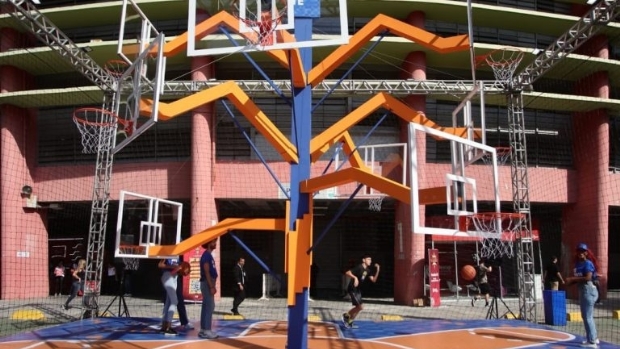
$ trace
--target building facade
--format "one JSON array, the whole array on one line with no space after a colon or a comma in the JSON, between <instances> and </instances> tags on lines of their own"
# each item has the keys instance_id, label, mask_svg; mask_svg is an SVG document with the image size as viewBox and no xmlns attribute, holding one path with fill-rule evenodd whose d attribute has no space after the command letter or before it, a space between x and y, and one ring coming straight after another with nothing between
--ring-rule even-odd
<instances>
[{"instance_id":1,"label":"building facade","mask_svg":"<svg viewBox=\"0 0 620 349\"><path fill-rule=\"evenodd\" d=\"M48 266L54 254L49 241L62 238L87 238L90 206L95 157L81 153L80 138L71 117L76 108L101 105L104 95L52 49L35 40L6 13L0 16L0 88L1 158L0 236L3 256L16 256L18 263L2 258L0 287L2 299L22 298L21 286L27 279L37 295L49 294ZM620 238L610 233L618 228L620 181L615 170L620 167L616 91L614 84L620 72L615 53L620 28L611 23L524 93L532 215L537 225L543 259L554 254L563 256L563 270L569 273L572 248L579 242L587 242L599 258L603 287L618 288L620 255ZM228 217L270 217L284 214L284 201L272 175L287 183L290 169L245 120L237 124L227 114L226 105L213 103L166 122L161 122L115 156L110 200L114 203L120 190L148 191L150 195L185 202L184 234L194 234ZM316 287L326 295L340 291L342 269L368 251L382 263L385 283L377 294L407 305L423 294L425 254L431 239L422 235L401 234L411 216L409 206L387 199L380 214L366 211L367 200L358 198L334 226L328 227L330 218L347 199L353 188L342 188L315 201L326 215L315 217L315 235L326 231L324 243L315 250L314 260L320 269ZM496 1L474 1L474 50L481 55L506 46L523 50L526 63L575 23L589 7L570 1ZM348 73L347 79L373 81L472 80L468 52L443 56L397 36L380 43L361 64ZM41 11L78 46L88 48L88 54L103 66L116 58L120 9L119 1L61 1L41 5ZM445 37L467 33L466 1L398 1L349 2L349 28L352 35L379 12ZM250 81L263 79L242 55L191 58L181 55L167 61L166 81ZM186 32L187 3L179 0L136 1L156 27L169 38ZM395 91L398 97L439 124L450 124L452 112L462 97L444 93L415 94ZM358 125L351 136L358 141L370 134L370 144L405 143L408 129L396 117L380 123L380 112ZM437 174L449 173L449 146L430 138L419 141L424 153L419 173L427 185L444 181ZM332 97L313 113L313 135L319 132L364 102L368 97L352 94ZM506 101L503 95L488 96L485 107L489 145L508 146ZM251 97L285 134L291 129L291 109L277 97L258 95ZM256 243L257 253L279 273L284 273L283 237L275 235ZM273 79L287 79L286 73L261 54L253 57ZM223 267L240 249L223 237L220 262ZM506 188L501 199L508 208L511 203L509 165L500 170ZM21 192L24 185L31 185L39 203L30 208ZM445 206L420 208L426 217L445 215ZM477 78L490 81L495 78L489 68L479 67ZM57 206L71 207L82 216L54 211ZM260 152L261 160L241 131L246 131ZM331 48L315 48L316 59L326 55ZM348 61L332 78L339 79L352 63ZM114 235L114 214L110 214L108 234ZM326 156L319 165L327 167L331 158ZM329 19L321 23L329 35ZM265 170L262 160L270 165L272 174ZM322 173L318 165L313 174ZM16 265L29 271L25 274Z\"/></svg>"}]
</instances>

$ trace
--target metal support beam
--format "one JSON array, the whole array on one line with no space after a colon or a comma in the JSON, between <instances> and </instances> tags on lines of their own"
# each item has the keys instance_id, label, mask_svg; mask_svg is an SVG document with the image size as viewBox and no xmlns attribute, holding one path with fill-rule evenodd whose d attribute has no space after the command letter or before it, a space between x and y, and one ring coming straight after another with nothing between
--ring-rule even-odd
<instances>
[{"instance_id":1,"label":"metal support beam","mask_svg":"<svg viewBox=\"0 0 620 349\"><path fill-rule=\"evenodd\" d=\"M103 90L114 90L116 81L106 70L101 67L81 48L71 41L68 37L40 12L32 2L27 0L0 0L0 4L6 4L11 5L13 11L8 11L9 15L14 18L25 28L35 35L38 39L67 60L74 65L75 69L97 86Z\"/></svg>"},{"instance_id":2,"label":"metal support beam","mask_svg":"<svg viewBox=\"0 0 620 349\"><path fill-rule=\"evenodd\" d=\"M515 75L512 87L518 89L529 86L558 63L562 59L577 49L585 42L595 35L602 27L615 19L619 14L617 1L610 1L600 0L594 4L584 16L567 31L545 49L542 52L534 61L527 66L519 73Z\"/></svg>"}]
</instances>

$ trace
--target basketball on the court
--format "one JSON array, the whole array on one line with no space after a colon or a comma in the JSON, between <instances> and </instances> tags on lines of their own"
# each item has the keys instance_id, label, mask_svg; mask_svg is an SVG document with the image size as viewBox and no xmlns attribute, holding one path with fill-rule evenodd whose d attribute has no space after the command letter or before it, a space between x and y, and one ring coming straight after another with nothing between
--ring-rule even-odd
<instances>
[{"instance_id":1,"label":"basketball on the court","mask_svg":"<svg viewBox=\"0 0 620 349\"><path fill-rule=\"evenodd\" d=\"M476 275L476 269L471 265L466 265L461 268L460 273L461 278L467 281L471 281L475 279Z\"/></svg>"},{"instance_id":2,"label":"basketball on the court","mask_svg":"<svg viewBox=\"0 0 620 349\"><path fill-rule=\"evenodd\" d=\"M186 263L185 261L181 263L180 266L179 274L185 276L189 275L191 271L191 266L187 261Z\"/></svg>"}]
</instances>

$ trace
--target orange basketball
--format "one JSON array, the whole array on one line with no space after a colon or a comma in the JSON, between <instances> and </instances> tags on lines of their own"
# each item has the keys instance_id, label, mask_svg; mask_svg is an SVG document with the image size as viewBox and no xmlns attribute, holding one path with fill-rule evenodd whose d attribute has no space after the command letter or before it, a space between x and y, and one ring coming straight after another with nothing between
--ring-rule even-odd
<instances>
[{"instance_id":1,"label":"orange basketball","mask_svg":"<svg viewBox=\"0 0 620 349\"><path fill-rule=\"evenodd\" d=\"M181 263L180 266L179 274L185 276L190 274L191 270L191 266L187 261L186 263L185 261Z\"/></svg>"},{"instance_id":2,"label":"orange basketball","mask_svg":"<svg viewBox=\"0 0 620 349\"><path fill-rule=\"evenodd\" d=\"M460 273L461 278L467 281L471 281L475 279L476 275L476 269L471 265L466 265L461 268Z\"/></svg>"}]
</instances>

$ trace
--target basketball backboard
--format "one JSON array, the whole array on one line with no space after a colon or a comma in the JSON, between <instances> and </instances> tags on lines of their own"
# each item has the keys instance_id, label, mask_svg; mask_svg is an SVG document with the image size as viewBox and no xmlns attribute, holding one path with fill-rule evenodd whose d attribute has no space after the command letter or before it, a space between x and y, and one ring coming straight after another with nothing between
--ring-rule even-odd
<instances>
[{"instance_id":1,"label":"basketball backboard","mask_svg":"<svg viewBox=\"0 0 620 349\"><path fill-rule=\"evenodd\" d=\"M160 33L154 40L139 53L120 77L116 97L117 115L125 121L126 127L117 134L117 142L113 150L114 155L121 150L131 142L145 132L158 121L158 112L159 98L161 94L165 72L165 58L162 53L165 39L164 34ZM151 100L150 112L141 116L140 104L143 99Z\"/></svg>"},{"instance_id":2,"label":"basketball backboard","mask_svg":"<svg viewBox=\"0 0 620 349\"><path fill-rule=\"evenodd\" d=\"M405 185L407 180L407 168L408 159L406 143L385 143L381 144L365 145L357 147L357 151L364 165L372 174L386 178ZM387 195L379 190L381 189L374 188L364 185L361 190L357 193L356 197L373 197ZM336 149L334 170L338 170L344 167L348 167L346 156L341 149ZM350 194L350 192L343 191L340 196Z\"/></svg>"},{"instance_id":3,"label":"basketball backboard","mask_svg":"<svg viewBox=\"0 0 620 349\"><path fill-rule=\"evenodd\" d=\"M409 123L409 169L411 193L411 229L413 233L452 236L476 236L476 231L464 224L460 227L458 222L466 222L461 218L471 216L478 212L479 200L494 204L496 213L500 211L500 201L501 189L511 193L510 186L500 188L497 156L496 149L477 141L453 135L415 123ZM428 175L427 169L425 178L421 179L418 170L420 166L419 157L423 156L417 146L416 139L422 133L451 143L451 163L442 164L424 164L425 167L435 171L437 176ZM420 206L430 204L445 204L446 209L445 214L449 217L454 217L455 224L443 226L434 226L432 221L423 223L420 214ZM467 154L488 153L491 159L489 164L482 162L473 164L466 160ZM443 187L445 195L444 199L433 197L431 202L426 200L431 199L421 194L426 190L433 190Z\"/></svg>"},{"instance_id":4,"label":"basketball backboard","mask_svg":"<svg viewBox=\"0 0 620 349\"><path fill-rule=\"evenodd\" d=\"M120 191L115 246L115 257L134 258L164 258L177 256L149 256L149 247L157 245L171 245L178 244L181 239L181 229L183 205L181 203L127 191Z\"/></svg>"},{"instance_id":5,"label":"basketball backboard","mask_svg":"<svg viewBox=\"0 0 620 349\"><path fill-rule=\"evenodd\" d=\"M249 52L307 47L329 46L347 44L349 39L348 31L347 0L189 0L187 56L203 56L229 54L239 52ZM311 38L307 40L295 40L295 18L313 18ZM199 10L212 14L208 19L199 18Z\"/></svg>"}]
</instances>

